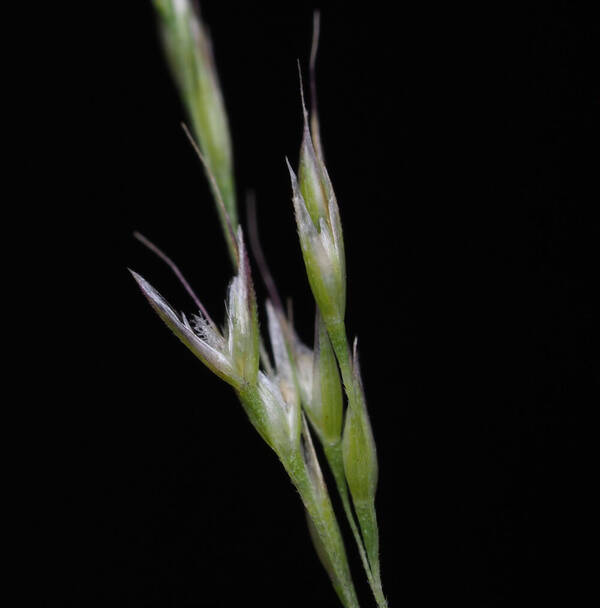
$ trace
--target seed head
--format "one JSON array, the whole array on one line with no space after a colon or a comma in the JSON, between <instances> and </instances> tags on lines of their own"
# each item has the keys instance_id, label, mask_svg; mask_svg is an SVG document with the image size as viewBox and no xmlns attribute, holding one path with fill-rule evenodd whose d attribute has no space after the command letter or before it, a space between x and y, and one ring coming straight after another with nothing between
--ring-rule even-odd
<instances>
[{"instance_id":1,"label":"seed head","mask_svg":"<svg viewBox=\"0 0 600 608\"><path fill-rule=\"evenodd\" d=\"M321 217L329 219L328 203L333 194L333 190L323 163L317 157L309 128L307 112L303 102L304 123L298 170L298 178L301 192L314 225L318 225Z\"/></svg>"},{"instance_id":2,"label":"seed head","mask_svg":"<svg viewBox=\"0 0 600 608\"><path fill-rule=\"evenodd\" d=\"M286 399L276 378L270 377L259 371L258 378L258 393L263 409L267 438L270 444L277 453L283 459L289 458L294 451L299 449L300 433L300 404L294 399Z\"/></svg>"},{"instance_id":3,"label":"seed head","mask_svg":"<svg viewBox=\"0 0 600 608\"><path fill-rule=\"evenodd\" d=\"M236 372L248 383L252 385L256 383L259 365L259 331L256 300L253 287L249 263L243 239L241 227L239 227L237 237L237 248L239 260L239 271L230 284L228 295L228 308L227 321L228 347L231 354Z\"/></svg>"},{"instance_id":4,"label":"seed head","mask_svg":"<svg viewBox=\"0 0 600 608\"><path fill-rule=\"evenodd\" d=\"M312 291L319 308L326 322L343 322L345 312L346 284L344 250L337 203L334 196L329 197L326 216L319 211L316 223L311 217L294 172L288 161L297 228L303 257ZM315 203L314 210L319 209Z\"/></svg>"},{"instance_id":5,"label":"seed head","mask_svg":"<svg viewBox=\"0 0 600 608\"><path fill-rule=\"evenodd\" d=\"M192 324L184 314L179 315L161 295L140 275L131 271L134 278L151 305L160 317L179 339L214 373L237 389L246 384L256 385L259 361L258 349L259 337L256 303L241 229L238 229L237 245L240 257L239 273L231 282L228 295L227 318L225 336L218 328L202 311L192 316Z\"/></svg>"}]
</instances>

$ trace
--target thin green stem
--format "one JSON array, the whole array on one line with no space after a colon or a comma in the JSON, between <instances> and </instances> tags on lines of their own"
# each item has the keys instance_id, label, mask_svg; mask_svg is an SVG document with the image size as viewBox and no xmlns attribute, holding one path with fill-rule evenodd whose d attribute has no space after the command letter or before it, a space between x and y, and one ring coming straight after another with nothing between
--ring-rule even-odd
<instances>
[{"instance_id":1,"label":"thin green stem","mask_svg":"<svg viewBox=\"0 0 600 608\"><path fill-rule=\"evenodd\" d=\"M369 569L365 566L371 587L379 608L387 608L387 602L383 594L380 571L379 550L379 536L374 501L367 504L352 499L355 508L364 544L357 542L362 560L365 548L368 559ZM346 336L345 325L343 321L337 321L333 323L327 323L327 329L337 358L348 400L349 407L356 408L366 415L366 406L363 399L353 371L350 347ZM354 533L353 525L354 519L347 514L351 509L346 507L348 493L344 477L343 485L344 490L340 490L340 483L332 466L338 489L353 533L357 540L358 532ZM329 456L326 450L326 455L329 461ZM344 492L347 496L344 502Z\"/></svg>"},{"instance_id":2,"label":"thin green stem","mask_svg":"<svg viewBox=\"0 0 600 608\"><path fill-rule=\"evenodd\" d=\"M367 502L355 502L355 508L359 522L363 535L366 548L368 554L377 591L374 590L379 606L388 606L384 597L381 584L379 554L379 535L374 501Z\"/></svg>"},{"instance_id":3,"label":"thin green stem","mask_svg":"<svg viewBox=\"0 0 600 608\"><path fill-rule=\"evenodd\" d=\"M323 444L324 451L335 480L336 485L343 507L345 513L353 535L356 542L362 563L370 585L375 594L374 584L371 571L361 536L357 526L355 518L351 508L350 499L345 478L342 454L341 441L334 445L329 445Z\"/></svg>"},{"instance_id":4,"label":"thin green stem","mask_svg":"<svg viewBox=\"0 0 600 608\"><path fill-rule=\"evenodd\" d=\"M342 377L342 379L348 398L350 407L357 406L356 389L352 371L351 354L346 334L345 325L342 319L330 323L326 318L326 327L335 353L337 358Z\"/></svg>"},{"instance_id":5,"label":"thin green stem","mask_svg":"<svg viewBox=\"0 0 600 608\"><path fill-rule=\"evenodd\" d=\"M328 562L332 569L331 577L335 589L343 605L347 608L360 608L349 569L346 555L342 538L332 505L326 490L315 485L300 452L298 453L287 462L281 460L292 481L299 492L302 500L317 533L327 554Z\"/></svg>"}]
</instances>

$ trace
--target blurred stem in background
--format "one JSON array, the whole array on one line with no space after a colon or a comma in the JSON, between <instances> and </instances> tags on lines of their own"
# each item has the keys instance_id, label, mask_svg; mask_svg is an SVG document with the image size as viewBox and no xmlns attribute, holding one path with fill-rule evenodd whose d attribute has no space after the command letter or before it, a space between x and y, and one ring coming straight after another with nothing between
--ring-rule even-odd
<instances>
[{"instance_id":1,"label":"blurred stem in background","mask_svg":"<svg viewBox=\"0 0 600 608\"><path fill-rule=\"evenodd\" d=\"M200 18L197 5L186 0L153 0L159 19L160 33L168 63L186 110L193 134L202 154L208 173L213 175L215 180L209 179L232 263L236 268L235 238L238 222L231 138L227 116L216 70L210 37ZM222 206L218 202L220 197Z\"/></svg>"}]
</instances>

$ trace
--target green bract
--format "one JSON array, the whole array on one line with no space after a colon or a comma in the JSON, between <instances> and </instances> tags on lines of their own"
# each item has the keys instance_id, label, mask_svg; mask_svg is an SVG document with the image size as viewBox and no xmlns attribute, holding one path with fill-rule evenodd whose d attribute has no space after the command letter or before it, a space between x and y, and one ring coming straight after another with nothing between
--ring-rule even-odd
<instances>
[{"instance_id":1,"label":"green bract","mask_svg":"<svg viewBox=\"0 0 600 608\"><path fill-rule=\"evenodd\" d=\"M354 501L357 502L374 500L378 476L378 469L375 444L368 419L362 412L349 408L346 415L343 438L343 455L345 474Z\"/></svg>"},{"instance_id":2,"label":"green bract","mask_svg":"<svg viewBox=\"0 0 600 608\"><path fill-rule=\"evenodd\" d=\"M313 425L324 443L332 446L337 444L340 440L341 436L343 416L343 394L336 360L325 325L318 314L317 319L315 337L314 366L312 386L312 393L305 403L306 410Z\"/></svg>"}]
</instances>

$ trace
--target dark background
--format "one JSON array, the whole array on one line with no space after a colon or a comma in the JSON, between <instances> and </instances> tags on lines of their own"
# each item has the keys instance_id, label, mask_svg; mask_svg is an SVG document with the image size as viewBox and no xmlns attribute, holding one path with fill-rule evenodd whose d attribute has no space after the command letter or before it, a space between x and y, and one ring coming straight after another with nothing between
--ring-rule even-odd
<instances>
[{"instance_id":1,"label":"dark background","mask_svg":"<svg viewBox=\"0 0 600 608\"><path fill-rule=\"evenodd\" d=\"M585 421L598 404L598 229L593 217L598 203L598 45L591 16L568 4L440 8L400 4L396 14L375 4L353 9L342 3L323 8L318 83L325 154L341 208L348 260L348 324L350 335L359 335L365 385L380 461L379 513L384 587L392 606L432 606L442 602L477 607L532 605L576 601L592 571L584 557L589 531L584 516L587 492ZM92 295L81 304L93 346L73 359L82 388L69 401L53 450L64 457L66 523L58 535L72 563L57 579L62 586L61 606L337 606L336 599L310 545L299 500L276 459L251 428L231 391L203 367L154 316L125 269L130 266L145 276L177 307L191 312L192 304L165 267L130 237L138 228L177 260L210 312L220 320L231 271L203 171L181 131L182 109L162 59L150 4L127 2L110 12L99 6L87 17L90 53L82 73L94 75L76 101L88 114L84 141L72 153L82 157L79 202L73 216L86 235L79 285ZM286 2L277 8L206 2L202 12L211 30L234 140L239 200L250 187L256 191L263 245L282 294L293 298L298 331L307 342L312 337L313 306L296 238L284 156L296 163L302 125L295 58L307 69L313 5ZM357 589L364 606L373 605L345 526Z\"/></svg>"}]
</instances>

